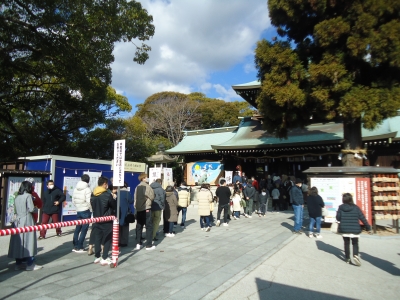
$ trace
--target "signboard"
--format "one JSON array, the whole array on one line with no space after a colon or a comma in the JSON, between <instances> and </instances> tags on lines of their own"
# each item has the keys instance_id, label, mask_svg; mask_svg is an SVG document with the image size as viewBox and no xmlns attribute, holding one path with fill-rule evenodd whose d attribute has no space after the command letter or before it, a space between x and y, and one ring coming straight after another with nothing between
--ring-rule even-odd
<instances>
[{"instance_id":1,"label":"signboard","mask_svg":"<svg viewBox=\"0 0 400 300\"><path fill-rule=\"evenodd\" d=\"M162 169L160 168L149 168L149 184L153 183L156 179L160 179L162 178L161 173L162 175Z\"/></svg>"},{"instance_id":2,"label":"signboard","mask_svg":"<svg viewBox=\"0 0 400 300\"><path fill-rule=\"evenodd\" d=\"M15 199L18 194L18 191L22 182L25 181L25 177L9 177L8 180L8 186L6 204L5 226L11 226L11 222L14 216L14 213ZM35 191L41 198L42 184L42 178L40 177L31 177L34 179L35 183Z\"/></svg>"},{"instance_id":3,"label":"signboard","mask_svg":"<svg viewBox=\"0 0 400 300\"><path fill-rule=\"evenodd\" d=\"M225 175L226 183L228 184L232 184L233 175L233 171L225 171Z\"/></svg>"},{"instance_id":4,"label":"signboard","mask_svg":"<svg viewBox=\"0 0 400 300\"><path fill-rule=\"evenodd\" d=\"M310 177L312 187L317 187L319 194L322 198L328 211L328 215L324 217L326 223L331 223L335 222L337 209L342 203L342 195L345 193L350 193L353 197L353 199L363 212L368 222L371 224L372 219L369 182L369 178L316 178Z\"/></svg>"},{"instance_id":5,"label":"signboard","mask_svg":"<svg viewBox=\"0 0 400 300\"><path fill-rule=\"evenodd\" d=\"M80 177L64 177L63 188L64 195L66 196L66 200L63 203L62 211L62 215L77 215L76 208L72 202L72 198L73 192L77 184L81 179Z\"/></svg>"},{"instance_id":6,"label":"signboard","mask_svg":"<svg viewBox=\"0 0 400 300\"><path fill-rule=\"evenodd\" d=\"M146 168L146 164L137 162L125 161L124 166L125 173L126 172L131 172L138 173L145 172ZM114 160L112 160L112 170L114 170Z\"/></svg>"},{"instance_id":7,"label":"signboard","mask_svg":"<svg viewBox=\"0 0 400 300\"><path fill-rule=\"evenodd\" d=\"M85 174L89 175L90 179L89 184L89 186L92 192L95 187L97 187L98 183L99 176L100 178L102 174L101 172L88 172L86 171L82 173Z\"/></svg>"},{"instance_id":8,"label":"signboard","mask_svg":"<svg viewBox=\"0 0 400 300\"><path fill-rule=\"evenodd\" d=\"M164 175L163 182L164 187L166 187L171 184L173 183L173 173L172 168L163 168Z\"/></svg>"},{"instance_id":9,"label":"signboard","mask_svg":"<svg viewBox=\"0 0 400 300\"><path fill-rule=\"evenodd\" d=\"M112 165L113 167L113 186L120 186L120 187L124 186L124 180L125 152L125 140L116 140L114 143L114 157Z\"/></svg>"},{"instance_id":10,"label":"signboard","mask_svg":"<svg viewBox=\"0 0 400 300\"><path fill-rule=\"evenodd\" d=\"M188 163L186 168L187 176L187 185L200 185L204 183L208 183L212 185L216 185L219 184L219 179L223 174L223 165L219 162L200 162L196 162Z\"/></svg>"}]
</instances>

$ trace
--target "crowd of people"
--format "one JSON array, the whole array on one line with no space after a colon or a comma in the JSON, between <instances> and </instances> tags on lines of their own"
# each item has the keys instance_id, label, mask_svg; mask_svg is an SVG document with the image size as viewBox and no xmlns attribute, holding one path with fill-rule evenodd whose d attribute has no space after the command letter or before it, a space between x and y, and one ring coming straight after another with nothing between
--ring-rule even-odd
<instances>
[{"instance_id":1,"label":"crowd of people","mask_svg":"<svg viewBox=\"0 0 400 300\"><path fill-rule=\"evenodd\" d=\"M233 179L234 184L228 185L225 179L221 178L214 195L209 184L203 183L197 193L198 210L200 229L207 232L214 226L229 226L228 219L238 220L242 216L250 219L254 214L265 218L269 202L272 201L272 211L279 212L287 209L292 206L294 214L293 234L303 234L303 209L306 204L310 220L308 237L322 238L321 229L322 211L325 205L323 199L319 196L317 187L308 188L301 179L285 176L268 176L259 182L252 176L249 180L245 174L236 173ZM161 178L150 184L146 173L141 173L139 177L140 184L136 187L132 198L126 183L120 190L119 239L119 247L128 246L129 228L128 213L135 211L136 227L135 250L139 250L144 246L146 250L154 250L157 246L153 243L158 241L157 234L162 216L164 237L172 238L176 235L174 228L178 225L179 215L182 211L180 225L182 229L186 228L186 214L191 201L192 190L183 180L178 188L172 182L163 190ZM77 210L77 220L117 215L117 188L110 185L107 177L100 177L96 186L92 192L89 186L89 175L83 174L73 193L72 200ZM365 225L368 231L372 230L361 210L354 204L352 195L346 193L343 197L343 204L339 207L336 218L339 222L339 233L343 235L346 262L350 264L350 240L353 246L353 261L355 265L361 265L358 249L358 239L361 232L359 220ZM34 263L34 258L37 253L36 231L11 236L8 256L16 261L15 270L38 270L43 267ZM93 224L89 240L88 255L95 255L94 263L102 265L110 265L113 261L108 257L112 239L112 221ZM34 196L34 183L26 179L21 185L15 201L15 212L16 218L13 223L15 227L33 226L36 222L34 216L38 201ZM66 196L49 180L41 205L44 209L43 214L44 224L52 218L54 222L58 220L57 212ZM77 225L73 237L73 253L86 253L84 243L89 225ZM42 230L38 239L45 239L46 230ZM216 220L213 215L215 205L218 205ZM57 237L61 235L61 229L56 230ZM145 238L141 237L146 227Z\"/></svg>"}]
</instances>

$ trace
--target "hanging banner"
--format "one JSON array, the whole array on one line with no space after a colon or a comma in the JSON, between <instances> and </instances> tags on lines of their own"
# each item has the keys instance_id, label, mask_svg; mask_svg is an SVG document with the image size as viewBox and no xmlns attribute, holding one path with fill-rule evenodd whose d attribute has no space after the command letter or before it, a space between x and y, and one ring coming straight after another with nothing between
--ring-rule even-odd
<instances>
[{"instance_id":1,"label":"hanging banner","mask_svg":"<svg viewBox=\"0 0 400 300\"><path fill-rule=\"evenodd\" d=\"M76 215L76 208L72 202L72 198L73 192L77 184L81 179L80 177L64 177L63 188L64 195L66 196L66 200L63 203L62 211L62 215Z\"/></svg>"},{"instance_id":2,"label":"hanging banner","mask_svg":"<svg viewBox=\"0 0 400 300\"><path fill-rule=\"evenodd\" d=\"M339 207L342 203L342 195L345 193L349 193L353 196L353 200L363 212L368 222L371 224L372 218L372 214L370 205L371 201L369 182L368 178L356 178L310 178L311 182L310 186L314 186L318 188L318 193L322 198L328 211L328 215L324 217L325 222L332 223L336 221L336 213Z\"/></svg>"},{"instance_id":3,"label":"hanging banner","mask_svg":"<svg viewBox=\"0 0 400 300\"><path fill-rule=\"evenodd\" d=\"M187 185L200 185L204 183L208 183L212 185L216 185L219 184L219 178L221 178L223 174L223 165L219 162L205 162L194 162L188 163L186 168L187 176Z\"/></svg>"},{"instance_id":4,"label":"hanging banner","mask_svg":"<svg viewBox=\"0 0 400 300\"><path fill-rule=\"evenodd\" d=\"M125 140L116 140L114 143L114 157L112 167L113 165L113 186L121 187L124 186L124 177L125 155Z\"/></svg>"},{"instance_id":5,"label":"hanging banner","mask_svg":"<svg viewBox=\"0 0 400 300\"><path fill-rule=\"evenodd\" d=\"M232 184L233 172L234 171L225 171L225 175L226 183L228 184Z\"/></svg>"},{"instance_id":6,"label":"hanging banner","mask_svg":"<svg viewBox=\"0 0 400 300\"><path fill-rule=\"evenodd\" d=\"M162 176L162 169L160 168L149 168L149 184L153 183L156 179L160 179L162 178L161 174Z\"/></svg>"},{"instance_id":7,"label":"hanging banner","mask_svg":"<svg viewBox=\"0 0 400 300\"><path fill-rule=\"evenodd\" d=\"M85 174L89 175L90 179L89 184L89 186L92 192L95 187L97 187L98 183L99 176L100 178L102 174L101 172L88 172L86 171L82 173Z\"/></svg>"},{"instance_id":8,"label":"hanging banner","mask_svg":"<svg viewBox=\"0 0 400 300\"><path fill-rule=\"evenodd\" d=\"M166 187L169 185L173 185L173 173L172 168L163 168L163 172L164 176L163 181L163 186Z\"/></svg>"},{"instance_id":9,"label":"hanging banner","mask_svg":"<svg viewBox=\"0 0 400 300\"><path fill-rule=\"evenodd\" d=\"M5 206L6 210L5 222L5 226L12 226L11 222L14 216L15 197L16 198L17 197L20 186L23 181L25 181L25 177L8 177L8 185L7 196L6 201L7 201ZM42 184L42 178L40 177L31 177L35 182L35 191L41 198Z\"/></svg>"}]
</instances>

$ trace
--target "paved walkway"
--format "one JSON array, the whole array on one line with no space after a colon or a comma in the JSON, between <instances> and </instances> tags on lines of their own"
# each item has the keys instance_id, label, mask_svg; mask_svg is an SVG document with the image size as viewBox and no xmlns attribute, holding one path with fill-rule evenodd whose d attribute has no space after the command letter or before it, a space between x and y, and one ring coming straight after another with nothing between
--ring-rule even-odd
<instances>
[{"instance_id":1,"label":"paved walkway","mask_svg":"<svg viewBox=\"0 0 400 300\"><path fill-rule=\"evenodd\" d=\"M295 235L291 233L292 223L292 213L270 213L264 218L259 218L232 220L227 227L213 227L209 233L200 230L196 207L189 207L186 230L176 228L177 234L174 238L161 238L155 251L133 251L135 224L131 224L130 246L122 249L118 268L114 269L93 264L93 256L72 253L72 229L65 229L62 238L55 237L55 230L50 230L47 239L38 242L39 252L36 263L44 265L44 269L32 272L22 271L14 271L14 262L7 257L9 237L0 237L0 299L144 299L292 299L342 299L347 298L370 299L398 299L398 287L400 272L400 239L380 239L374 236L361 238L362 268L345 264L341 259L343 245L340 236L325 232L323 240L310 239L304 235Z\"/></svg>"}]
</instances>

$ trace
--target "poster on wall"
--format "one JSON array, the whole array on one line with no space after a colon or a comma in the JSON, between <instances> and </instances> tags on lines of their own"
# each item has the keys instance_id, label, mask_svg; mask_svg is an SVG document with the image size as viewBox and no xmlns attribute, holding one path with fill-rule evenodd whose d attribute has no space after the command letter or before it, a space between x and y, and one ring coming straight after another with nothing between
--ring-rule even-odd
<instances>
[{"instance_id":1,"label":"poster on wall","mask_svg":"<svg viewBox=\"0 0 400 300\"><path fill-rule=\"evenodd\" d=\"M163 168L163 172L164 176L163 181L163 186L166 187L171 184L173 183L173 173L172 168Z\"/></svg>"},{"instance_id":2,"label":"poster on wall","mask_svg":"<svg viewBox=\"0 0 400 300\"><path fill-rule=\"evenodd\" d=\"M212 185L217 185L219 179L223 174L223 165L219 162L214 162L203 161L197 162L188 163L186 168L187 176L187 185L200 185L204 183L208 183Z\"/></svg>"},{"instance_id":3,"label":"poster on wall","mask_svg":"<svg viewBox=\"0 0 400 300\"><path fill-rule=\"evenodd\" d=\"M162 177L161 178L162 173L162 169L160 168L149 168L149 184L153 183L156 179L161 179Z\"/></svg>"},{"instance_id":4,"label":"poster on wall","mask_svg":"<svg viewBox=\"0 0 400 300\"><path fill-rule=\"evenodd\" d=\"M11 226L11 223L14 216L14 213L15 199L18 194L18 191L22 182L27 178L24 177L9 177L8 180L8 186L6 207L5 226ZM41 198L42 184L42 178L40 177L29 177L32 178L35 182L35 191Z\"/></svg>"},{"instance_id":5,"label":"poster on wall","mask_svg":"<svg viewBox=\"0 0 400 300\"><path fill-rule=\"evenodd\" d=\"M371 222L372 218L370 196L369 178L315 178L311 177L311 186L317 187L319 194L322 198L328 211L328 215L324 217L326 223L332 223L336 221L336 213L339 207L342 203L342 195L345 193L349 193L352 195L355 202L363 212L368 222Z\"/></svg>"},{"instance_id":6,"label":"poster on wall","mask_svg":"<svg viewBox=\"0 0 400 300\"><path fill-rule=\"evenodd\" d=\"M90 178L89 185L90 188L92 192L95 187L97 187L98 183L99 176L100 178L102 174L101 172L88 172L86 171L82 173L84 174L88 174Z\"/></svg>"},{"instance_id":7,"label":"poster on wall","mask_svg":"<svg viewBox=\"0 0 400 300\"><path fill-rule=\"evenodd\" d=\"M63 191L66 196L66 199L63 204L62 211L62 215L76 215L76 209L72 202L72 198L73 192L77 184L81 179L80 177L64 177Z\"/></svg>"},{"instance_id":8,"label":"poster on wall","mask_svg":"<svg viewBox=\"0 0 400 300\"><path fill-rule=\"evenodd\" d=\"M228 184L232 184L233 172L234 171L225 171L225 175L226 183Z\"/></svg>"}]
</instances>

